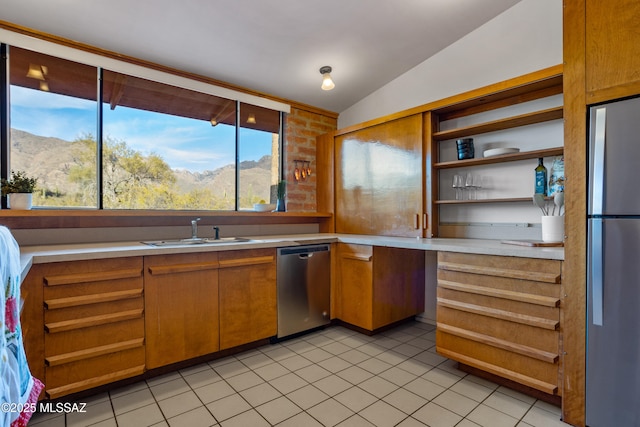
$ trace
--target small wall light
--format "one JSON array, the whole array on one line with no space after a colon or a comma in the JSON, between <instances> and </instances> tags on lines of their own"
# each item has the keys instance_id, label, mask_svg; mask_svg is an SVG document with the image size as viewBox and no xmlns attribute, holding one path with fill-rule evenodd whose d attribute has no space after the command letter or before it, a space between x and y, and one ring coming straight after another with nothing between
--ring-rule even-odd
<instances>
[{"instance_id":1,"label":"small wall light","mask_svg":"<svg viewBox=\"0 0 640 427\"><path fill-rule=\"evenodd\" d=\"M255 114L251 113L248 115L247 122L249 124L256 124L256 119Z\"/></svg>"},{"instance_id":2,"label":"small wall light","mask_svg":"<svg viewBox=\"0 0 640 427\"><path fill-rule=\"evenodd\" d=\"M335 84L332 79L330 74L332 70L332 67L328 66L323 66L319 70L323 77L322 84L321 86L322 90L330 90L334 88Z\"/></svg>"},{"instance_id":3,"label":"small wall light","mask_svg":"<svg viewBox=\"0 0 640 427\"><path fill-rule=\"evenodd\" d=\"M33 64L29 64L29 67L28 72L26 76L30 78L33 78L39 80L44 81L46 76L48 72L48 68L45 66Z\"/></svg>"},{"instance_id":4,"label":"small wall light","mask_svg":"<svg viewBox=\"0 0 640 427\"><path fill-rule=\"evenodd\" d=\"M210 122L213 127L217 126L218 122L216 118L214 117L212 117L210 121Z\"/></svg>"}]
</instances>

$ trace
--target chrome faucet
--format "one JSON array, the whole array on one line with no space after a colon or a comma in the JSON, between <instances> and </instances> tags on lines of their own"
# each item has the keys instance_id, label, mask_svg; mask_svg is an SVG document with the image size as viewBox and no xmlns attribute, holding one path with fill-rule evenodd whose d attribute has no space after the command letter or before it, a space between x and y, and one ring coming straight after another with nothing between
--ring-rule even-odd
<instances>
[{"instance_id":1,"label":"chrome faucet","mask_svg":"<svg viewBox=\"0 0 640 427\"><path fill-rule=\"evenodd\" d=\"M198 239L197 234L197 222L201 220L201 218L195 218L195 219L191 221L191 225L192 233L191 239Z\"/></svg>"}]
</instances>

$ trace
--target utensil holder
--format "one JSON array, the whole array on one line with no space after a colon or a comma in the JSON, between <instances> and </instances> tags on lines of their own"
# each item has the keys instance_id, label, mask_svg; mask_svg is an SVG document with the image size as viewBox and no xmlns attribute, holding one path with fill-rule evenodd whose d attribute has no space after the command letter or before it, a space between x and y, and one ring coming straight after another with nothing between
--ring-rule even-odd
<instances>
[{"instance_id":1,"label":"utensil holder","mask_svg":"<svg viewBox=\"0 0 640 427\"><path fill-rule=\"evenodd\" d=\"M564 242L564 216L557 215L555 216L541 216L542 236L542 242Z\"/></svg>"}]
</instances>

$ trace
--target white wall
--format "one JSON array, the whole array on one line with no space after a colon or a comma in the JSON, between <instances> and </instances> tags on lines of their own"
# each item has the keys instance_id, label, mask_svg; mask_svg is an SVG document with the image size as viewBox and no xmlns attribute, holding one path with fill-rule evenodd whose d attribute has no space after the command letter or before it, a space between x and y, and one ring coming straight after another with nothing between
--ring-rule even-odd
<instances>
[{"instance_id":1,"label":"white wall","mask_svg":"<svg viewBox=\"0 0 640 427\"><path fill-rule=\"evenodd\" d=\"M523 0L484 25L342 112L339 117L338 129L417 106L562 63L562 0Z\"/></svg>"}]
</instances>

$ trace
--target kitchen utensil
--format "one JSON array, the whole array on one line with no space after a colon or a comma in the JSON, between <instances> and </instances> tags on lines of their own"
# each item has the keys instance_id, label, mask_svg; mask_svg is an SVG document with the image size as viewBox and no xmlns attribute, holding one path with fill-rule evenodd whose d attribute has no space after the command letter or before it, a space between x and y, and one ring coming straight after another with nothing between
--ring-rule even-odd
<instances>
[{"instance_id":1,"label":"kitchen utensil","mask_svg":"<svg viewBox=\"0 0 640 427\"><path fill-rule=\"evenodd\" d=\"M544 198L543 194L537 193L533 195L533 204L540 208L543 214L543 215L547 216L548 215L548 211Z\"/></svg>"},{"instance_id":2,"label":"kitchen utensil","mask_svg":"<svg viewBox=\"0 0 640 427\"><path fill-rule=\"evenodd\" d=\"M554 196L554 205L558 207L558 215L563 215L562 209L564 205L564 192L556 192ZM554 208L554 214L555 212L555 206Z\"/></svg>"}]
</instances>

